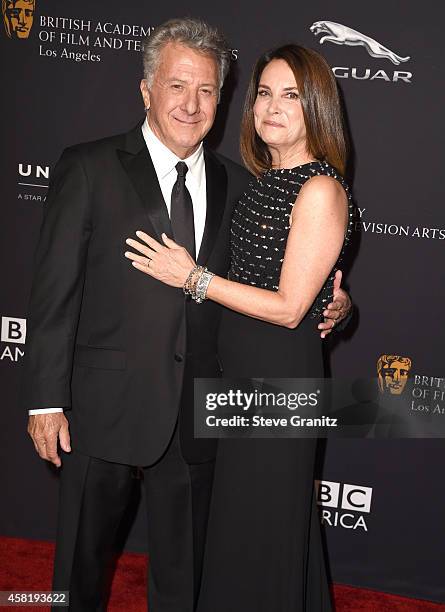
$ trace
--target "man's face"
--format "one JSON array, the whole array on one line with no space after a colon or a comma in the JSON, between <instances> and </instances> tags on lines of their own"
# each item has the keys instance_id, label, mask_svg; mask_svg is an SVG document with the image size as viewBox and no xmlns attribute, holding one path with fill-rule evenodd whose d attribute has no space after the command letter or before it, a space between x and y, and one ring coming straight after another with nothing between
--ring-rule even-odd
<instances>
[{"instance_id":1,"label":"man's face","mask_svg":"<svg viewBox=\"0 0 445 612\"><path fill-rule=\"evenodd\" d=\"M18 0L11 0L6 4L5 17L8 23L10 36L22 39L28 38L33 23L34 7L34 1Z\"/></svg>"},{"instance_id":2,"label":"man's face","mask_svg":"<svg viewBox=\"0 0 445 612\"><path fill-rule=\"evenodd\" d=\"M408 379L409 369L407 365L402 363L399 361L393 361L390 365L384 366L381 371L384 382L384 387L393 395L400 395L404 388Z\"/></svg>"},{"instance_id":3,"label":"man's face","mask_svg":"<svg viewBox=\"0 0 445 612\"><path fill-rule=\"evenodd\" d=\"M161 51L159 64L154 76L152 85L148 88L145 79L141 83L141 90L146 108L150 108L148 115L148 122L155 135L172 151L183 160L195 151L213 125L218 101L218 76L217 63L211 56L196 51L178 43L168 43Z\"/></svg>"}]
</instances>

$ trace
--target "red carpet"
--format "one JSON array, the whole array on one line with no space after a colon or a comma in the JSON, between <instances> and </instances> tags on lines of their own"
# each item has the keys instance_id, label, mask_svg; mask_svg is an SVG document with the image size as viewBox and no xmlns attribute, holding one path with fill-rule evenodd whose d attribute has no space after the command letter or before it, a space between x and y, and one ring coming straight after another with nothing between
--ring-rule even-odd
<instances>
[{"instance_id":1,"label":"red carpet","mask_svg":"<svg viewBox=\"0 0 445 612\"><path fill-rule=\"evenodd\" d=\"M50 590L54 549L53 543L9 538L0 538L0 591L19 590ZM415 600L374 591L336 584L334 588L335 607L337 612L445 612L445 605L421 600ZM146 612L145 597L145 588L146 556L141 554L125 553L119 560L113 582L110 603L108 608L109 612ZM45 607L15 607L11 609L42 612L50 609Z\"/></svg>"}]
</instances>

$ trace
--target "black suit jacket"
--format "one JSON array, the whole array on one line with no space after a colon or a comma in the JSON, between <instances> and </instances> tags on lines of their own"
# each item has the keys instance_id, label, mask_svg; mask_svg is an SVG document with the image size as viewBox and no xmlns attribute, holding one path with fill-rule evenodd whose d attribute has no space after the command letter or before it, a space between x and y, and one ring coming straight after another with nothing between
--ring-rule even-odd
<instances>
[{"instance_id":1,"label":"black suit jacket","mask_svg":"<svg viewBox=\"0 0 445 612\"><path fill-rule=\"evenodd\" d=\"M159 239L162 232L172 235L168 213L139 124L128 133L68 148L63 153L53 172L35 260L35 271L28 316L28 333L23 382L24 405L26 409L65 406L74 448L89 455L132 465L150 465L161 456L171 437L177 419L186 361L188 376L219 376L216 342L221 307L209 301L199 305L186 300L181 289L169 287L135 270L124 256L126 239L140 229ZM245 189L250 176L241 166L205 148L207 195L206 223L198 261L220 276L226 275L229 263L229 228L233 205ZM190 460L207 460L203 455Z\"/></svg>"}]
</instances>

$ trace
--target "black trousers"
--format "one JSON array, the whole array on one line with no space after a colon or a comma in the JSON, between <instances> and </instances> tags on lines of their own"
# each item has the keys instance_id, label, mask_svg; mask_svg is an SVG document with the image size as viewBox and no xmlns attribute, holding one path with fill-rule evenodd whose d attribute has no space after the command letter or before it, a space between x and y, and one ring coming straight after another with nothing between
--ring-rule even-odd
<instances>
[{"instance_id":1,"label":"black trousers","mask_svg":"<svg viewBox=\"0 0 445 612\"><path fill-rule=\"evenodd\" d=\"M129 501L134 483L134 467L87 456L72 450L70 454L62 451L62 459L56 551L52 589L70 591L70 612L101 612L106 610L106 595L116 533ZM149 562L148 589L149 612L193 612L196 605L200 584L205 539L214 465L213 461L189 465L182 457L178 425L167 450L156 464L142 468L146 504Z\"/></svg>"}]
</instances>

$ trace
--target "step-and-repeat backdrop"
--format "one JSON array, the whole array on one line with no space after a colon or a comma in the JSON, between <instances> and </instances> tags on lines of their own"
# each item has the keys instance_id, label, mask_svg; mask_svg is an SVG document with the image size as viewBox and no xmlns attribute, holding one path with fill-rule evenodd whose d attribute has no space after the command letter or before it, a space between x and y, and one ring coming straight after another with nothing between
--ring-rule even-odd
<instances>
[{"instance_id":1,"label":"step-and-repeat backdrop","mask_svg":"<svg viewBox=\"0 0 445 612\"><path fill-rule=\"evenodd\" d=\"M238 139L241 109L250 71L257 56L266 49L292 40L322 52L332 67L342 91L353 143L352 184L358 211L354 232L355 256L347 271L347 283L358 309L354 322L341 338L329 338L332 376L372 378L383 363L392 370L393 394L409 393L412 412L445 416L444 368L444 261L445 234L443 148L444 51L443 32L445 9L440 3L390 0L370 3L284 0L211 3L203 0L148 2L41 0L2 0L3 21L0 33L2 70L1 207L0 371L1 377L0 443L1 475L0 534L11 536L50 539L55 537L58 481L57 471L38 458L26 431L27 418L18 402L22 358L26 350L26 320L33 259L49 177L62 149L69 145L128 130L144 115L139 92L142 40L166 19L187 14L202 17L224 30L232 47L232 70L210 141L222 153L239 160ZM319 499L332 580L445 602L444 528L444 439L328 440L321 455L318 478L322 480ZM124 536L128 550L145 550L145 528L140 507L136 505Z\"/></svg>"}]
</instances>

